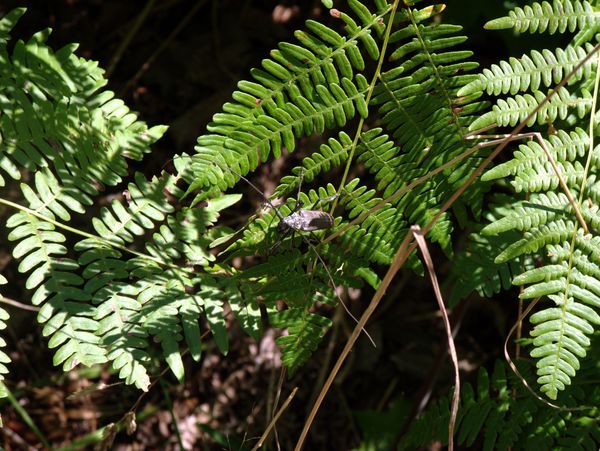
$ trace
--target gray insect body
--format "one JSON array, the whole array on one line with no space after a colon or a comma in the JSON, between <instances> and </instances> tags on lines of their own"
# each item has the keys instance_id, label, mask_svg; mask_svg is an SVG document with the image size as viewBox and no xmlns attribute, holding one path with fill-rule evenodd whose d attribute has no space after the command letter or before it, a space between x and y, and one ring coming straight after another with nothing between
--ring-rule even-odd
<instances>
[{"instance_id":1,"label":"gray insect body","mask_svg":"<svg viewBox=\"0 0 600 451\"><path fill-rule=\"evenodd\" d=\"M312 231L330 229L333 225L333 216L326 212L314 210L299 210L285 217L280 217L280 221L277 228L278 232L285 234L291 230L298 231Z\"/></svg>"},{"instance_id":2,"label":"gray insect body","mask_svg":"<svg viewBox=\"0 0 600 451\"><path fill-rule=\"evenodd\" d=\"M289 215L284 217L276 206L266 197L262 191L246 178L229 167L224 167L215 161L216 165L228 170L238 176L264 198L266 204L273 209L276 215L279 219L277 230L281 235L280 239L272 246L271 250L277 248L282 241L290 232L294 233L296 231L310 232L329 229L333 227L334 219L332 215L326 212L318 210L300 210L301 204L299 199L300 193L300 187L294 211ZM318 200L315 206L324 201L331 201L339 196L336 194L332 196ZM301 186L303 174L300 177L300 186Z\"/></svg>"}]
</instances>

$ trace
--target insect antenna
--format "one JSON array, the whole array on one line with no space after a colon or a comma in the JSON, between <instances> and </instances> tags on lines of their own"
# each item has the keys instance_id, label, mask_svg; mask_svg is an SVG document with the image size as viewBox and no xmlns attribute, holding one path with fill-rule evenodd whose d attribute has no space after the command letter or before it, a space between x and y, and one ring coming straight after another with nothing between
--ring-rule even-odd
<instances>
[{"instance_id":1,"label":"insect antenna","mask_svg":"<svg viewBox=\"0 0 600 451\"><path fill-rule=\"evenodd\" d=\"M221 168L221 169L230 171L244 181L260 195L268 206L273 209L280 220L283 220L283 215L279 211L277 207L267 198L263 192L248 179L229 167L228 166L224 166L218 162L213 163Z\"/></svg>"}]
</instances>

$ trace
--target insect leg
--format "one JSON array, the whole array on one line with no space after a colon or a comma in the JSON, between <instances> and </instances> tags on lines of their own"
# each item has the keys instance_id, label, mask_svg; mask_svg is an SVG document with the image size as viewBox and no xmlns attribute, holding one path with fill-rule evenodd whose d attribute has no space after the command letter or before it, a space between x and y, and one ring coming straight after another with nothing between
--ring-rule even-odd
<instances>
[{"instance_id":1,"label":"insect leg","mask_svg":"<svg viewBox=\"0 0 600 451\"><path fill-rule=\"evenodd\" d=\"M294 232L292 228L288 228L284 231L283 231L280 237L269 249L267 253L267 255L272 255L277 249L290 232Z\"/></svg>"},{"instance_id":2,"label":"insect leg","mask_svg":"<svg viewBox=\"0 0 600 451\"><path fill-rule=\"evenodd\" d=\"M322 198L318 198L313 208L316 209L318 209L317 208L321 202L328 203L326 202L330 202L336 199L340 196L338 193L334 194L334 195Z\"/></svg>"},{"instance_id":3,"label":"insect leg","mask_svg":"<svg viewBox=\"0 0 600 451\"><path fill-rule=\"evenodd\" d=\"M282 215L277 208L265 195L262 191L246 178L234 170L227 166L225 166L215 161L213 163L221 168L221 169L230 171L237 176L242 180L243 180L252 188L258 193L259 193L264 200L267 205L273 209L280 220L284 219Z\"/></svg>"},{"instance_id":4,"label":"insect leg","mask_svg":"<svg viewBox=\"0 0 600 451\"><path fill-rule=\"evenodd\" d=\"M301 170L299 178L298 192L297 194L295 207L293 211L294 212L298 211L302 206L302 202L300 199L301 190L303 181L304 173L303 168L301 168Z\"/></svg>"},{"instance_id":5,"label":"insect leg","mask_svg":"<svg viewBox=\"0 0 600 451\"><path fill-rule=\"evenodd\" d=\"M331 273L328 267L324 261L314 245L304 236L302 236L303 239L308 245L315 254L319 261L322 265L328 277L331 287L339 302L350 317L358 324L358 320L350 311L338 293L336 289L335 283ZM377 347L373 339L363 326L362 330L369 340L370 340L374 347ZM314 238L318 239L313 232L309 232Z\"/></svg>"}]
</instances>

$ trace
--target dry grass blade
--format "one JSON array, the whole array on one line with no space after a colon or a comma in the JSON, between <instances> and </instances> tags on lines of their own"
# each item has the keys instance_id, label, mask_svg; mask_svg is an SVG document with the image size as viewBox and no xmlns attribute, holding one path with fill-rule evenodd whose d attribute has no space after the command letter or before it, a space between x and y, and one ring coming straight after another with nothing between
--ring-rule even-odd
<instances>
[{"instance_id":1,"label":"dry grass blade","mask_svg":"<svg viewBox=\"0 0 600 451\"><path fill-rule=\"evenodd\" d=\"M454 447L453 439L456 420L458 412L460 393L460 378L457 355L451 326L449 320L448 315L436 275L432 259L423 234L419 226L415 225L411 227L412 233L421 252L431 279L434 291L443 320L448 343L448 349L453 363L455 374L455 386L452 401L451 414L448 429L448 447L449 451L453 451Z\"/></svg>"},{"instance_id":2,"label":"dry grass blade","mask_svg":"<svg viewBox=\"0 0 600 451\"><path fill-rule=\"evenodd\" d=\"M265 430L263 434L259 440L256 444L252 449L252 451L256 451L258 449L262 446L269 435L271 431L282 414L287 408L290 403L298 391L298 387L295 387L287 398L282 405Z\"/></svg>"}]
</instances>

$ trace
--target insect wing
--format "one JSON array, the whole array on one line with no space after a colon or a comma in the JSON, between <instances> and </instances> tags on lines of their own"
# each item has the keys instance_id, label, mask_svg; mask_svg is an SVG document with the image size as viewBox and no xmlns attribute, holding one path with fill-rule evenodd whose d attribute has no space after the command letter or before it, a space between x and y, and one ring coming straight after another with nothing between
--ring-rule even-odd
<instances>
[{"instance_id":1,"label":"insect wing","mask_svg":"<svg viewBox=\"0 0 600 451\"><path fill-rule=\"evenodd\" d=\"M328 229L333 226L333 217L328 213L321 211L305 210L301 210L290 215L284 218L284 222L291 228L300 231L312 231Z\"/></svg>"}]
</instances>

